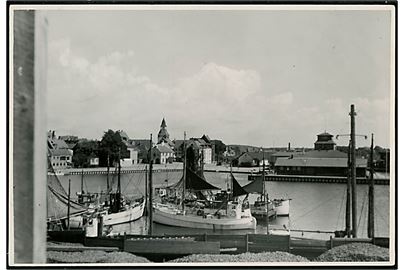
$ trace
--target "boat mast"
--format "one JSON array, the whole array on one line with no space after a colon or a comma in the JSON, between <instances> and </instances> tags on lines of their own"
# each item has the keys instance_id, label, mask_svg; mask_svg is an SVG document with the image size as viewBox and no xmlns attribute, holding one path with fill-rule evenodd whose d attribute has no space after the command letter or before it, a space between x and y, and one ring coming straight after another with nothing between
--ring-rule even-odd
<instances>
[{"instance_id":1,"label":"boat mast","mask_svg":"<svg viewBox=\"0 0 405 270\"><path fill-rule=\"evenodd\" d=\"M262 148L263 154L262 162L263 164L262 178L263 180L263 194L265 202L266 210L266 218L265 216L266 222L266 230L267 234L269 234L269 230L268 215L268 203L269 205L268 199L268 195L266 193L265 176L265 159L264 148Z\"/></svg>"},{"instance_id":2,"label":"boat mast","mask_svg":"<svg viewBox=\"0 0 405 270\"><path fill-rule=\"evenodd\" d=\"M109 157L109 151L107 154L107 181L106 179L107 183L107 194L109 190L109 168L110 164Z\"/></svg>"},{"instance_id":3,"label":"boat mast","mask_svg":"<svg viewBox=\"0 0 405 270\"><path fill-rule=\"evenodd\" d=\"M370 159L370 170L369 189L369 193L368 191L369 197L369 204L368 223L368 237L370 238L374 238L374 164L373 160L374 138L373 133L371 138Z\"/></svg>"},{"instance_id":4,"label":"boat mast","mask_svg":"<svg viewBox=\"0 0 405 270\"><path fill-rule=\"evenodd\" d=\"M120 179L121 167L120 163L121 159L121 149L119 149L118 158L118 177L117 190L119 195L118 198L120 201L121 191L121 184Z\"/></svg>"},{"instance_id":5,"label":"boat mast","mask_svg":"<svg viewBox=\"0 0 405 270\"><path fill-rule=\"evenodd\" d=\"M70 205L71 189L71 179L69 179L68 190L68 202L67 217L67 229L70 230Z\"/></svg>"},{"instance_id":6,"label":"boat mast","mask_svg":"<svg viewBox=\"0 0 405 270\"><path fill-rule=\"evenodd\" d=\"M233 201L233 185L232 170L232 165L231 163L230 170L231 179L230 184L230 195Z\"/></svg>"},{"instance_id":7,"label":"boat mast","mask_svg":"<svg viewBox=\"0 0 405 270\"><path fill-rule=\"evenodd\" d=\"M351 235L351 208L350 210L351 204L351 141L349 140L348 150L347 173L347 178L346 197L346 234L349 239Z\"/></svg>"},{"instance_id":8,"label":"boat mast","mask_svg":"<svg viewBox=\"0 0 405 270\"><path fill-rule=\"evenodd\" d=\"M145 169L145 200L146 208L148 208L147 204L148 200L148 167L146 164Z\"/></svg>"},{"instance_id":9,"label":"boat mast","mask_svg":"<svg viewBox=\"0 0 405 270\"><path fill-rule=\"evenodd\" d=\"M82 167L81 178L81 194L82 196L84 192L83 181L83 176L84 172Z\"/></svg>"},{"instance_id":10,"label":"boat mast","mask_svg":"<svg viewBox=\"0 0 405 270\"><path fill-rule=\"evenodd\" d=\"M152 173L153 168L152 151L152 134L150 134L150 147L149 160L150 164L149 167L149 235L153 235L153 192Z\"/></svg>"},{"instance_id":11,"label":"boat mast","mask_svg":"<svg viewBox=\"0 0 405 270\"><path fill-rule=\"evenodd\" d=\"M355 121L355 117L356 115L355 108L354 104L351 104L351 110L349 116L350 114L351 120L351 154L351 164L352 196L352 234L353 238L357 238L357 195L356 174L356 158L355 154L356 146Z\"/></svg>"},{"instance_id":12,"label":"boat mast","mask_svg":"<svg viewBox=\"0 0 405 270\"><path fill-rule=\"evenodd\" d=\"M184 213L185 207L185 202L184 204L185 197L186 183L186 179L187 157L186 137L186 132L184 132L183 148L184 156L183 163L184 161L183 168L183 182L182 199L182 210Z\"/></svg>"}]
</instances>

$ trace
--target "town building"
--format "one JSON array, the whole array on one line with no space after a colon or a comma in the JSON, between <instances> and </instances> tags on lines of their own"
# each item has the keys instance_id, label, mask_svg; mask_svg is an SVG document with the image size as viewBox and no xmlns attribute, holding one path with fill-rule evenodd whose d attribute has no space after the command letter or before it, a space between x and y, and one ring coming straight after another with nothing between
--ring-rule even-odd
<instances>
[{"instance_id":1,"label":"town building","mask_svg":"<svg viewBox=\"0 0 405 270\"><path fill-rule=\"evenodd\" d=\"M121 159L120 163L121 167L128 167L133 166L137 164L138 164L138 151L136 147L134 147L128 146L127 150L129 151L129 157Z\"/></svg>"},{"instance_id":2,"label":"town building","mask_svg":"<svg viewBox=\"0 0 405 270\"><path fill-rule=\"evenodd\" d=\"M313 148L316 150L335 150L336 144L333 140L333 135L330 134L325 131L326 132L317 135L318 139L317 140L314 144L315 147Z\"/></svg>"},{"instance_id":3,"label":"town building","mask_svg":"<svg viewBox=\"0 0 405 270\"><path fill-rule=\"evenodd\" d=\"M174 143L170 140L170 136L166 128L167 126L165 119L166 118L163 118L161 123L157 138L157 144L162 145L166 144L167 145L172 149L174 148Z\"/></svg>"},{"instance_id":4,"label":"town building","mask_svg":"<svg viewBox=\"0 0 405 270\"><path fill-rule=\"evenodd\" d=\"M276 173L282 175L295 175L318 176L331 176L346 177L348 173L348 158L346 153L336 150L336 145L332 138L331 134L325 132L318 135L314 150L299 153L295 152L275 153L278 155L274 165ZM356 158L356 172L358 177L366 177L367 159L363 158ZM281 154L285 154L284 158Z\"/></svg>"},{"instance_id":5,"label":"town building","mask_svg":"<svg viewBox=\"0 0 405 270\"><path fill-rule=\"evenodd\" d=\"M335 176L346 177L348 174L348 167L347 158L317 158L301 156L302 157L290 158L281 158L277 159L275 166L275 170L277 174L286 175L296 175L319 176ZM356 175L359 177L366 177L367 160L362 158L356 158Z\"/></svg>"},{"instance_id":6,"label":"town building","mask_svg":"<svg viewBox=\"0 0 405 270\"><path fill-rule=\"evenodd\" d=\"M55 135L55 131L49 131L48 133L48 137L47 141L48 145L48 153L49 163L52 167L53 170L61 170L72 167L73 150L69 149L69 148L65 141L60 139L57 139Z\"/></svg>"},{"instance_id":7,"label":"town building","mask_svg":"<svg viewBox=\"0 0 405 270\"><path fill-rule=\"evenodd\" d=\"M148 139L130 139L129 138L127 147L130 148L134 149L137 151L137 155L138 163L148 163L149 158L150 140ZM153 147L154 143L152 140L152 145Z\"/></svg>"},{"instance_id":8,"label":"town building","mask_svg":"<svg viewBox=\"0 0 405 270\"><path fill-rule=\"evenodd\" d=\"M190 144L192 144L195 148L199 150L199 153L200 157L204 163L205 164L212 164L213 162L213 157L215 150L215 145L212 144L210 139L209 136L204 134L201 138L190 138Z\"/></svg>"},{"instance_id":9,"label":"town building","mask_svg":"<svg viewBox=\"0 0 405 270\"><path fill-rule=\"evenodd\" d=\"M168 146L163 144L158 144L152 148L152 157L155 164L162 164L171 163L174 161L175 155L174 151Z\"/></svg>"},{"instance_id":10,"label":"town building","mask_svg":"<svg viewBox=\"0 0 405 270\"><path fill-rule=\"evenodd\" d=\"M270 152L264 151L266 152L259 151L261 152L257 151L255 152L247 152L243 153L238 157L234 160L237 162L233 162L233 165L241 167L252 167L263 166L263 159L264 161L265 167L270 165L271 158L273 153L275 152Z\"/></svg>"},{"instance_id":11,"label":"town building","mask_svg":"<svg viewBox=\"0 0 405 270\"><path fill-rule=\"evenodd\" d=\"M97 157L93 152L89 157L89 165L92 167L98 167L99 165L99 157Z\"/></svg>"}]
</instances>

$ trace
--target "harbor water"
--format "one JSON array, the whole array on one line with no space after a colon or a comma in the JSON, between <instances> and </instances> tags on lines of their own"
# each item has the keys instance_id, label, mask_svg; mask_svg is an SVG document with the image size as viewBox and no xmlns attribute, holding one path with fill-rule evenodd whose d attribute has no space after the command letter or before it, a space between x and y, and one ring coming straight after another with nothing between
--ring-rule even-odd
<instances>
[{"instance_id":1,"label":"harbor water","mask_svg":"<svg viewBox=\"0 0 405 270\"><path fill-rule=\"evenodd\" d=\"M290 198L290 216L273 218L269 222L269 229L286 227L292 229L291 236L322 239L328 239L332 234L323 232L331 232L345 229L346 184L318 183L275 182L266 182L266 190L271 198ZM375 185L375 237L389 237L389 217L390 213L389 200L389 185ZM106 190L107 184L107 174L95 174L73 175L57 175L66 191L71 178L71 193L74 200L81 187L81 179L83 176L83 190L89 192L101 192ZM202 233L217 234L235 234L258 233L265 234L267 230L265 220L258 220L256 230L217 231L172 227L158 224L154 224L154 234L198 234ZM123 194L129 198L142 197L145 193L145 172L121 174L121 189ZM358 227L358 237L367 237L368 191L368 185L358 185L357 199ZM117 225L113 226L113 233L147 234L148 219L144 217L131 223ZM162 171L153 173L153 186L161 186L170 185L180 180L182 173L180 169L176 171ZM206 181L225 190L230 182L229 174L217 172L205 172ZM248 183L248 174L234 173L235 177L242 186ZM117 182L117 177L109 176L114 188ZM258 197L254 195L248 195L251 203ZM294 230L303 230L298 232Z\"/></svg>"}]
</instances>

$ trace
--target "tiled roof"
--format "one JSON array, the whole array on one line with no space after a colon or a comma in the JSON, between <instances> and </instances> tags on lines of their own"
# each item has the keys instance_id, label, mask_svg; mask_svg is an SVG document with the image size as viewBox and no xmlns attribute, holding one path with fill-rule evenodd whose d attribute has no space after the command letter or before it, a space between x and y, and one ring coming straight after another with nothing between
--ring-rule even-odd
<instances>
[{"instance_id":1,"label":"tiled roof","mask_svg":"<svg viewBox=\"0 0 405 270\"><path fill-rule=\"evenodd\" d=\"M347 156L347 154L343 152L336 150L314 150L306 152L305 152L303 156L305 157L312 158L346 158Z\"/></svg>"},{"instance_id":2,"label":"tiled roof","mask_svg":"<svg viewBox=\"0 0 405 270\"><path fill-rule=\"evenodd\" d=\"M294 156L292 157L301 156L305 154L306 153L302 152L286 151L278 151L280 152L276 152L272 154L272 156L277 157L287 157Z\"/></svg>"},{"instance_id":3,"label":"tiled roof","mask_svg":"<svg viewBox=\"0 0 405 270\"><path fill-rule=\"evenodd\" d=\"M172 149L165 145L157 145L156 147L155 145L155 150L156 148L159 152L164 153L174 153Z\"/></svg>"},{"instance_id":4,"label":"tiled roof","mask_svg":"<svg viewBox=\"0 0 405 270\"><path fill-rule=\"evenodd\" d=\"M50 149L50 152L52 156L72 156L72 151L67 149Z\"/></svg>"},{"instance_id":5,"label":"tiled roof","mask_svg":"<svg viewBox=\"0 0 405 270\"><path fill-rule=\"evenodd\" d=\"M275 166L287 166L310 167L347 167L347 158L310 158L301 157L297 158L291 158L293 159L285 158L277 158ZM366 168L367 164L367 159L357 158L356 161L356 166L359 167Z\"/></svg>"},{"instance_id":6,"label":"tiled roof","mask_svg":"<svg viewBox=\"0 0 405 270\"><path fill-rule=\"evenodd\" d=\"M245 154L248 155L254 159L261 160L263 159L263 152L246 152L240 155L241 156ZM268 160L270 159L270 157L275 153L273 152L264 152L264 158Z\"/></svg>"},{"instance_id":7,"label":"tiled roof","mask_svg":"<svg viewBox=\"0 0 405 270\"><path fill-rule=\"evenodd\" d=\"M54 150L55 149L65 149L69 148L65 141L60 139L48 139L48 142L50 142Z\"/></svg>"}]
</instances>

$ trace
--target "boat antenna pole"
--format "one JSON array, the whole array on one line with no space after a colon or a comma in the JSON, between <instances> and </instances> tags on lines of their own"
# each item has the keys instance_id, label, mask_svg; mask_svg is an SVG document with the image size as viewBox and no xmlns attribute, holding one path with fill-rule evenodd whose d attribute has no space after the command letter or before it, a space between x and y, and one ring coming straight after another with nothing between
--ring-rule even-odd
<instances>
[{"instance_id":1,"label":"boat antenna pole","mask_svg":"<svg viewBox=\"0 0 405 270\"><path fill-rule=\"evenodd\" d=\"M183 162L184 162L183 167L183 183L182 200L182 210L184 213L185 209L185 202L184 204L185 196L186 183L187 179L186 177L187 163L187 155L186 138L186 132L184 131L183 149L184 153L184 157Z\"/></svg>"},{"instance_id":2,"label":"boat antenna pole","mask_svg":"<svg viewBox=\"0 0 405 270\"><path fill-rule=\"evenodd\" d=\"M268 211L268 203L269 205L268 199L268 195L266 193L265 176L265 157L264 148L262 148L263 156L262 160L263 166L262 176L263 180L263 190L265 203L266 209L266 231L268 235L269 233L269 228Z\"/></svg>"},{"instance_id":3,"label":"boat antenna pole","mask_svg":"<svg viewBox=\"0 0 405 270\"><path fill-rule=\"evenodd\" d=\"M152 134L150 134L150 147L149 160L150 164L149 167L149 235L153 235L153 192L152 173L153 168L152 151Z\"/></svg>"},{"instance_id":4,"label":"boat antenna pole","mask_svg":"<svg viewBox=\"0 0 405 270\"><path fill-rule=\"evenodd\" d=\"M70 230L70 205L71 189L71 179L69 179L68 190L68 202L67 217L67 229Z\"/></svg>"},{"instance_id":5,"label":"boat antenna pole","mask_svg":"<svg viewBox=\"0 0 405 270\"><path fill-rule=\"evenodd\" d=\"M372 134L371 138L370 159L370 170L369 189L369 193L368 191L369 197L369 204L368 223L368 237L370 238L374 238L374 164L373 160L374 160L373 156L374 142L374 134Z\"/></svg>"}]
</instances>

